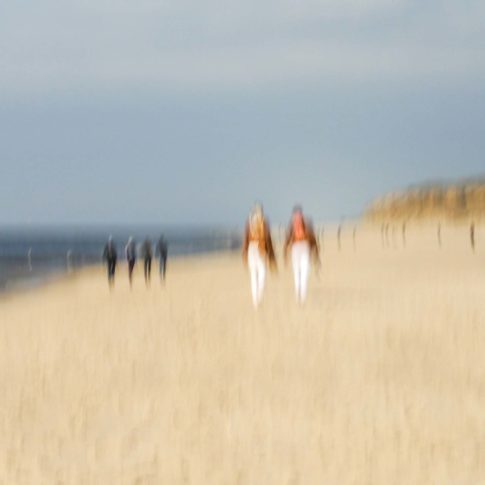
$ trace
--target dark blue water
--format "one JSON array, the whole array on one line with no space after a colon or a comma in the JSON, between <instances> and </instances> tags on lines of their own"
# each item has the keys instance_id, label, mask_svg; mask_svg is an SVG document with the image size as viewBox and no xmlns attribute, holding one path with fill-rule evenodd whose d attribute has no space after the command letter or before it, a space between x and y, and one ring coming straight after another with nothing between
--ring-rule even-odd
<instances>
[{"instance_id":1,"label":"dark blue water","mask_svg":"<svg viewBox=\"0 0 485 485\"><path fill-rule=\"evenodd\" d=\"M19 286L31 286L39 283L53 275L77 269L87 265L101 263L103 249L109 235L112 235L120 257L124 258L124 247L129 236L133 236L138 244L148 236L155 245L162 232L168 244L169 257L203 253L222 250L234 250L240 246L240 234L235 230L211 228L165 228L161 230L159 226L117 226L108 228L94 227L0 227L0 291Z\"/></svg>"}]
</instances>

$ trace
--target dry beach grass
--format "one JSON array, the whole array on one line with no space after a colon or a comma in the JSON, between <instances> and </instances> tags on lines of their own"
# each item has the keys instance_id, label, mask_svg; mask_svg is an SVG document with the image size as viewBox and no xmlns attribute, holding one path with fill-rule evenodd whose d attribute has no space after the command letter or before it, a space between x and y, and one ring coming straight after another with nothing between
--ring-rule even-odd
<instances>
[{"instance_id":1,"label":"dry beach grass","mask_svg":"<svg viewBox=\"0 0 485 485\"><path fill-rule=\"evenodd\" d=\"M308 302L302 309L294 303L289 271L283 267L269 279L264 304L256 313L251 306L248 278L237 255L222 254L172 262L164 288L156 278L147 290L138 271L132 292L127 285L126 268L122 267L113 293L108 291L104 270L97 267L29 292L3 296L0 305L0 484L246 484L250 485L373 484L485 484L485 245L481 245L474 256L468 246L466 228L443 228L443 247L438 250L434 228L409 228L405 250L397 230L390 248L382 249L379 229L358 230L356 252L349 231L344 230L341 251L337 250L334 232L325 234L322 274L312 277Z\"/></svg>"}]
</instances>

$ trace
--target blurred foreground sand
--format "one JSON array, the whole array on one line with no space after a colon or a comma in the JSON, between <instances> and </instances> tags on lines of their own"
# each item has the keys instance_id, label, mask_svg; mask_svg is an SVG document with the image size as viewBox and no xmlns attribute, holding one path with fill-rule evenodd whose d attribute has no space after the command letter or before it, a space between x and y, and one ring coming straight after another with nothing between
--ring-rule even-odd
<instances>
[{"instance_id":1,"label":"blurred foreground sand","mask_svg":"<svg viewBox=\"0 0 485 485\"><path fill-rule=\"evenodd\" d=\"M217 255L171 262L165 287L154 277L151 287L146 289L139 267L132 292L128 287L125 266L120 267L115 290L109 294L104 269L91 269L34 291L4 296L0 301L0 484L236 484L240 485L379 484L485 484L485 246L473 255L468 247L466 230L443 229L443 248L438 249L433 228L408 233L407 249L401 248L400 232L395 234L395 248L382 249L379 231L358 232L356 252L349 231L344 229L341 252L337 251L334 233L326 232L322 274L312 278L308 303L302 309L294 303L290 273L280 265L279 275L269 278L264 305L256 313L250 305L249 281L238 255Z\"/></svg>"}]
</instances>

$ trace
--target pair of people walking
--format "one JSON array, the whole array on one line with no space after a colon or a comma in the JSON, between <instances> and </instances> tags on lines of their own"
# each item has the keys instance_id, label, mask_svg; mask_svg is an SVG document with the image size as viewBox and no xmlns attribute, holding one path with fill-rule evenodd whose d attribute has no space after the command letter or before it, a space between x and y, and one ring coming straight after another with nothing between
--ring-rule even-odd
<instances>
[{"instance_id":1,"label":"pair of people walking","mask_svg":"<svg viewBox=\"0 0 485 485\"><path fill-rule=\"evenodd\" d=\"M103 253L103 260L107 263L108 277L108 281L111 288L114 284L115 272L118 258L116 248L111 235L105 247ZM147 285L150 281L151 275L151 268L153 256L152 242L147 237L141 246L140 251L144 264L144 275ZM136 263L137 257L136 242L131 235L125 247L125 254L128 265L128 274L130 285L132 285L133 273ZM160 274L163 281L165 279L168 250L166 242L162 234L156 246L156 251L155 255L159 256L160 266Z\"/></svg>"},{"instance_id":2,"label":"pair of people walking","mask_svg":"<svg viewBox=\"0 0 485 485\"><path fill-rule=\"evenodd\" d=\"M250 275L252 300L255 307L259 306L263 298L267 269L276 270L276 259L269 224L265 216L261 205L257 204L251 212L245 228L243 247L243 258L249 268ZM302 303L306 300L309 276L312 259L319 265L319 254L317 242L311 222L305 217L301 206L295 206L286 234L283 250L285 263L288 261L290 253L293 270L295 292L298 303Z\"/></svg>"}]
</instances>

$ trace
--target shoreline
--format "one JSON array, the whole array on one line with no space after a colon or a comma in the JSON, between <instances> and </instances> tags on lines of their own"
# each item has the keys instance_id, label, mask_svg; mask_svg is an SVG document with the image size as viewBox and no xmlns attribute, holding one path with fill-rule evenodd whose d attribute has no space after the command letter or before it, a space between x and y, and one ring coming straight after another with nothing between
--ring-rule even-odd
<instances>
[{"instance_id":1,"label":"shoreline","mask_svg":"<svg viewBox=\"0 0 485 485\"><path fill-rule=\"evenodd\" d=\"M106 271L106 267L104 263L91 263L80 267L74 268L70 271L54 271L43 276L34 277L35 281L31 284L32 280L23 280L25 284L15 284L0 290L0 303L12 297L19 296L32 293L54 285L66 283L73 280L84 276L85 274ZM211 257L216 258L226 255L232 255L239 254L237 250L220 250L216 250L197 253L181 254L174 255L168 258L167 265L178 264L183 261L195 261L199 259L203 262ZM117 264L116 278L120 278L119 271L122 269L127 270L127 261L124 259ZM157 277L158 273L158 258L153 258L152 263L152 278ZM136 265L136 269L144 262L138 257Z\"/></svg>"},{"instance_id":2,"label":"shoreline","mask_svg":"<svg viewBox=\"0 0 485 485\"><path fill-rule=\"evenodd\" d=\"M86 266L101 263L101 255L106 242L108 228L103 228L88 226L84 228L68 226L51 227L47 226L21 227L5 227L0 236L0 289L2 293L38 286L51 279ZM169 245L169 257L173 258L193 254L201 254L221 250L230 250L238 247L240 243L240 235L230 228L223 229L196 227L173 227L161 232L164 233ZM160 227L139 225L111 228L114 235L120 263L124 258L124 245L119 241L126 241L129 234L133 234L140 247L145 238L151 239L154 249L160 235Z\"/></svg>"}]
</instances>

